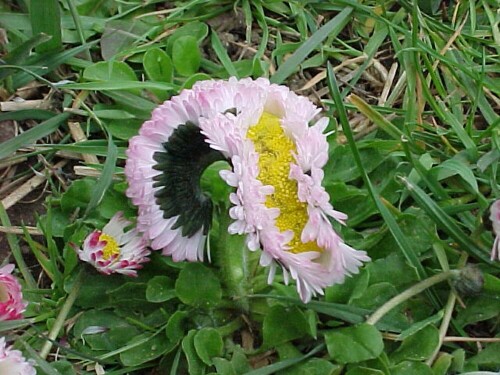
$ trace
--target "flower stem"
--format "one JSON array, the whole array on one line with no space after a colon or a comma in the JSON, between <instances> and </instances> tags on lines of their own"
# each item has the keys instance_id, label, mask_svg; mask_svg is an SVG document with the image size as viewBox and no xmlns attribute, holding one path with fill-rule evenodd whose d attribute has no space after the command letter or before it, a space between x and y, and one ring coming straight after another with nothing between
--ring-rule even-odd
<instances>
[{"instance_id":1,"label":"flower stem","mask_svg":"<svg viewBox=\"0 0 500 375\"><path fill-rule=\"evenodd\" d=\"M76 277L73 285L71 290L66 299L48 335L48 338L40 352L40 357L45 359L49 353L52 347L54 341L63 327L70 310L72 307L78 295L80 289L83 282L83 268Z\"/></svg>"},{"instance_id":2,"label":"flower stem","mask_svg":"<svg viewBox=\"0 0 500 375\"><path fill-rule=\"evenodd\" d=\"M426 289L436 284L446 280L451 277L459 274L459 271L454 270L450 271L446 271L435 275L423 280L420 282L414 285L400 294L392 298L383 305L372 314L366 321L366 323L374 325L385 315L391 310L398 305L416 295L420 293Z\"/></svg>"},{"instance_id":3,"label":"flower stem","mask_svg":"<svg viewBox=\"0 0 500 375\"><path fill-rule=\"evenodd\" d=\"M219 265L229 294L234 300L237 306L246 313L249 310L248 293L248 265L247 252L245 248L245 237L240 235L230 235L227 230L231 220L227 209L221 207L221 212L219 218L219 231L217 247L217 253L219 261Z\"/></svg>"}]
</instances>

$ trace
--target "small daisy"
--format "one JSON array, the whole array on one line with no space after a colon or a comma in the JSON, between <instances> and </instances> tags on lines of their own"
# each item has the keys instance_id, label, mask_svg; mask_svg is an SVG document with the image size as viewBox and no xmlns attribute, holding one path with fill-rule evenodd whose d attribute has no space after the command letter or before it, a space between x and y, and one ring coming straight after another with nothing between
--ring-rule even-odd
<instances>
[{"instance_id":1,"label":"small daisy","mask_svg":"<svg viewBox=\"0 0 500 375\"><path fill-rule=\"evenodd\" d=\"M153 113L152 119L144 124L138 135L130 140L125 171L129 184L127 194L139 208L138 227L150 241L153 249L160 249L175 260L202 260L205 240L211 223L212 202L200 189L199 179L204 169L216 160L228 159L233 169L221 171L221 177L236 190L228 197L233 205L229 212L234 222L227 228L231 234L246 234L249 250L262 249L261 264L272 268L268 279L271 283L277 265L283 268L286 283L290 275L296 280L300 296L306 303L315 294L322 294L325 287L343 281L346 276L357 272L363 261L370 260L365 252L356 250L346 245L332 227L330 219L345 223L346 215L333 209L328 194L322 186L323 168L328 159L328 145L324 132L329 120L323 118L313 123L320 110L307 99L294 94L287 87L272 84L266 79L244 79L239 81L233 78L228 81L203 81L161 105Z\"/></svg>"},{"instance_id":2,"label":"small daisy","mask_svg":"<svg viewBox=\"0 0 500 375\"><path fill-rule=\"evenodd\" d=\"M125 231L125 228L133 224L123 217L122 212L118 212L111 219L102 230L95 230L86 238L83 245L83 249L78 249L78 255L80 259L91 264L101 273L108 275L114 273L118 273L130 276L137 276L137 269L142 268L142 263L149 261L148 255L151 253L146 246L146 242L141 235L135 228Z\"/></svg>"},{"instance_id":3,"label":"small daisy","mask_svg":"<svg viewBox=\"0 0 500 375\"><path fill-rule=\"evenodd\" d=\"M490 214L489 218L492 224L493 231L495 238L491 254L491 260L500 260L500 199L492 203L490 210Z\"/></svg>"},{"instance_id":4,"label":"small daisy","mask_svg":"<svg viewBox=\"0 0 500 375\"><path fill-rule=\"evenodd\" d=\"M27 361L23 356L21 352L6 346L5 338L1 336L0 341L0 374L11 375L36 375L36 371L33 365L31 360Z\"/></svg>"},{"instance_id":5,"label":"small daisy","mask_svg":"<svg viewBox=\"0 0 500 375\"><path fill-rule=\"evenodd\" d=\"M27 303L23 301L21 286L15 276L11 275L15 267L12 263L0 268L0 321L21 319L22 315L26 308Z\"/></svg>"}]
</instances>

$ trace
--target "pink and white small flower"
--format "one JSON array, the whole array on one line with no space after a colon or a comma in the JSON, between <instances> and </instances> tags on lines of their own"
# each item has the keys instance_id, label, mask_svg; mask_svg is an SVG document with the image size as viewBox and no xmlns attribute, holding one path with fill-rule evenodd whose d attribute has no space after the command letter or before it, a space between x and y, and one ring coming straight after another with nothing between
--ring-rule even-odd
<instances>
[{"instance_id":1,"label":"pink and white small flower","mask_svg":"<svg viewBox=\"0 0 500 375\"><path fill-rule=\"evenodd\" d=\"M21 286L16 277L11 274L15 267L12 263L0 268L0 321L21 319L22 315L26 308L27 303L23 301Z\"/></svg>"},{"instance_id":2,"label":"pink and white small flower","mask_svg":"<svg viewBox=\"0 0 500 375\"><path fill-rule=\"evenodd\" d=\"M148 255L151 253L147 248L146 240L142 236L135 228L125 231L132 223L123 217L123 213L118 211L105 226L102 230L94 230L85 240L82 249L78 249L78 255L81 260L90 263L101 273L108 275L114 273L118 273L130 276L137 276L137 270L142 268L142 263L149 261Z\"/></svg>"},{"instance_id":3,"label":"pink and white small flower","mask_svg":"<svg viewBox=\"0 0 500 375\"><path fill-rule=\"evenodd\" d=\"M490 208L490 214L489 219L491 220L493 231L495 238L491 254L491 260L500 260L500 199L493 202Z\"/></svg>"},{"instance_id":4,"label":"pink and white small flower","mask_svg":"<svg viewBox=\"0 0 500 375\"><path fill-rule=\"evenodd\" d=\"M6 347L5 337L0 337L0 374L11 375L36 375L36 371L31 360L27 361L19 350L15 350L10 347Z\"/></svg>"}]
</instances>

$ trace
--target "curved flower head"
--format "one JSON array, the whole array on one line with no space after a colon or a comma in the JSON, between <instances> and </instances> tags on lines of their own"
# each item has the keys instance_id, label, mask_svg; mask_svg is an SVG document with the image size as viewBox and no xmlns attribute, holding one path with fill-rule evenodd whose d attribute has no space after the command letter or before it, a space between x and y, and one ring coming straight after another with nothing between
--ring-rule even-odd
<instances>
[{"instance_id":1,"label":"curved flower head","mask_svg":"<svg viewBox=\"0 0 500 375\"><path fill-rule=\"evenodd\" d=\"M0 374L19 375L36 375L36 371L31 362L26 360L23 356L21 352L17 350L14 350L10 347L6 347L5 337L0 337Z\"/></svg>"},{"instance_id":2,"label":"curved flower head","mask_svg":"<svg viewBox=\"0 0 500 375\"><path fill-rule=\"evenodd\" d=\"M299 293L304 302L317 293L322 294L325 287L343 281L345 276L356 272L363 261L369 260L365 252L355 250L346 245L332 227L330 219L345 223L346 215L333 209L328 194L322 186L323 168L328 159L328 145L324 131L328 123L327 119L315 119L321 110L306 99L295 94L286 87L272 84L266 79L244 79L239 81L233 78L227 81L203 81L157 108L153 113L152 119L144 124L138 135L130 140L125 171L129 184L127 194L139 208L138 227L150 241L153 249L160 249L175 260L202 260L204 243L211 221L212 205L208 197L201 192L199 180L204 169L215 160L226 159L232 166L232 170L221 171L221 177L236 190L228 197L233 205L229 212L234 222L227 228L231 234L246 234L249 250L262 249L261 265L271 267L270 282L278 265L283 268L286 282L290 275L296 280Z\"/></svg>"},{"instance_id":3,"label":"curved flower head","mask_svg":"<svg viewBox=\"0 0 500 375\"><path fill-rule=\"evenodd\" d=\"M490 210L490 214L489 218L492 224L493 231L495 238L491 254L491 260L500 260L500 199L492 203Z\"/></svg>"},{"instance_id":4,"label":"curved flower head","mask_svg":"<svg viewBox=\"0 0 500 375\"><path fill-rule=\"evenodd\" d=\"M151 253L146 246L146 242L141 235L135 228L125 231L126 227L130 226L132 223L124 218L122 212L118 212L111 219L102 230L94 230L84 241L83 248L78 250L78 255L80 259L91 264L100 272L107 275L114 273L118 273L130 276L136 276L138 269L142 268L142 264L150 260L147 256Z\"/></svg>"},{"instance_id":5,"label":"curved flower head","mask_svg":"<svg viewBox=\"0 0 500 375\"><path fill-rule=\"evenodd\" d=\"M0 321L13 320L22 318L22 313L26 310L27 303L23 301L21 286L15 276L11 275L15 267L12 263L0 268Z\"/></svg>"}]
</instances>

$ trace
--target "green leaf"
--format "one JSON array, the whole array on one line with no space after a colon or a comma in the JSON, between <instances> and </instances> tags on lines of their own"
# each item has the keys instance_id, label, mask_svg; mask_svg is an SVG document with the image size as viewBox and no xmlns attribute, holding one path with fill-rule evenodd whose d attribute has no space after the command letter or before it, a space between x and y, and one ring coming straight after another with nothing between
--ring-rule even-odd
<instances>
[{"instance_id":1,"label":"green leaf","mask_svg":"<svg viewBox=\"0 0 500 375\"><path fill-rule=\"evenodd\" d=\"M479 194L478 184L473 172L464 160L460 160L455 157L454 158L445 160L439 165L435 168L438 172L438 176L437 176L439 180L457 174L462 177L467 184L477 193Z\"/></svg>"},{"instance_id":2,"label":"green leaf","mask_svg":"<svg viewBox=\"0 0 500 375\"><path fill-rule=\"evenodd\" d=\"M395 352L391 354L391 359L393 363L398 363L406 360L417 361L423 361L430 357L439 344L439 332L437 328L431 325L428 325L414 334L404 339L401 345Z\"/></svg>"},{"instance_id":3,"label":"green leaf","mask_svg":"<svg viewBox=\"0 0 500 375\"><path fill-rule=\"evenodd\" d=\"M493 318L499 314L500 310L500 301L498 298L498 294L496 294L494 299L488 296L480 296L470 299L467 303L467 308L463 309L459 309L458 313L456 317L457 324L462 325L467 325L486 320Z\"/></svg>"},{"instance_id":4,"label":"green leaf","mask_svg":"<svg viewBox=\"0 0 500 375\"><path fill-rule=\"evenodd\" d=\"M139 332L137 328L127 322L124 318L120 317L113 312L108 310L103 310L93 309L84 312L80 315L74 326L73 331L74 337L83 341L85 345L96 351L110 351L115 350L129 343Z\"/></svg>"},{"instance_id":5,"label":"green leaf","mask_svg":"<svg viewBox=\"0 0 500 375\"><path fill-rule=\"evenodd\" d=\"M51 39L37 46L36 51L41 54L47 52L62 49L61 18L61 14L59 6L59 1L55 0L48 0L40 1L32 0L30 3L30 17L33 36L42 33L51 36Z\"/></svg>"},{"instance_id":6,"label":"green leaf","mask_svg":"<svg viewBox=\"0 0 500 375\"><path fill-rule=\"evenodd\" d=\"M197 354L194 343L194 338L197 332L196 330L190 330L187 334L182 341L182 348L187 360L189 373L191 375L203 375L205 366Z\"/></svg>"},{"instance_id":7,"label":"green leaf","mask_svg":"<svg viewBox=\"0 0 500 375\"><path fill-rule=\"evenodd\" d=\"M126 366L136 366L150 361L162 355L170 349L171 350L175 347L161 335L153 335L149 333L145 333L134 337L127 345L133 347L121 353L120 354L120 361ZM134 346L135 342L138 344Z\"/></svg>"},{"instance_id":8,"label":"green leaf","mask_svg":"<svg viewBox=\"0 0 500 375\"><path fill-rule=\"evenodd\" d=\"M111 60L116 56L122 54L133 47L135 42L143 40L143 34L148 32L151 27L139 19L131 18L133 19L121 20L110 20L106 22L105 29L100 39L101 49L101 53L104 60Z\"/></svg>"},{"instance_id":9,"label":"green leaf","mask_svg":"<svg viewBox=\"0 0 500 375\"><path fill-rule=\"evenodd\" d=\"M207 80L211 80L212 78L211 76L206 74L207 73L196 73L194 74L188 78L186 80L182 86L182 89L191 89L194 84L199 81Z\"/></svg>"},{"instance_id":10,"label":"green leaf","mask_svg":"<svg viewBox=\"0 0 500 375\"><path fill-rule=\"evenodd\" d=\"M56 115L19 135L0 144L0 159L3 159L17 151L19 148L36 143L36 141L54 132L67 120L70 115L69 113L61 113L63 114Z\"/></svg>"},{"instance_id":11,"label":"green leaf","mask_svg":"<svg viewBox=\"0 0 500 375\"><path fill-rule=\"evenodd\" d=\"M61 199L61 208L65 213L70 214L77 208L84 210L86 207L92 196L92 191L95 185L96 185L96 181L89 178L85 178L74 181L63 195Z\"/></svg>"},{"instance_id":12,"label":"green leaf","mask_svg":"<svg viewBox=\"0 0 500 375\"><path fill-rule=\"evenodd\" d=\"M432 371L429 366L421 362L417 362L405 361L392 368L390 374L393 375L433 375Z\"/></svg>"},{"instance_id":13,"label":"green leaf","mask_svg":"<svg viewBox=\"0 0 500 375\"><path fill-rule=\"evenodd\" d=\"M134 72L130 66L124 62L120 61L101 61L89 66L84 70L83 75L83 79L90 81L137 81L137 78Z\"/></svg>"},{"instance_id":14,"label":"green leaf","mask_svg":"<svg viewBox=\"0 0 500 375\"><path fill-rule=\"evenodd\" d=\"M320 375L329 374L331 375L340 373L341 367L342 366L336 365L325 359L321 358L312 358L305 362L293 367L294 368L284 370L284 371L278 374L283 375Z\"/></svg>"},{"instance_id":15,"label":"green leaf","mask_svg":"<svg viewBox=\"0 0 500 375\"><path fill-rule=\"evenodd\" d=\"M445 375L449 374L449 370L451 366L453 358L452 354L446 353L441 353L435 361L432 366L433 375Z\"/></svg>"},{"instance_id":16,"label":"green leaf","mask_svg":"<svg viewBox=\"0 0 500 375\"><path fill-rule=\"evenodd\" d=\"M376 369L359 366L360 367L355 367L347 372L346 375L382 375L386 374L383 371Z\"/></svg>"},{"instance_id":17,"label":"green leaf","mask_svg":"<svg viewBox=\"0 0 500 375\"><path fill-rule=\"evenodd\" d=\"M373 326L363 323L355 326L325 332L325 340L328 352L331 358L340 363L355 363L371 359L376 358L383 352L384 345L381 333Z\"/></svg>"},{"instance_id":18,"label":"green leaf","mask_svg":"<svg viewBox=\"0 0 500 375\"><path fill-rule=\"evenodd\" d=\"M478 354L470 359L470 362L476 364L489 366L489 367L498 369L500 365L500 359L498 354L500 353L500 343L490 343L487 347L482 349Z\"/></svg>"},{"instance_id":19,"label":"green leaf","mask_svg":"<svg viewBox=\"0 0 500 375\"><path fill-rule=\"evenodd\" d=\"M164 302L176 297L173 280L166 276L156 276L149 280L147 284L146 295L146 299L150 302L157 303Z\"/></svg>"},{"instance_id":20,"label":"green leaf","mask_svg":"<svg viewBox=\"0 0 500 375\"><path fill-rule=\"evenodd\" d=\"M166 51L171 57L173 52L173 47L176 41L180 38L184 36L191 36L196 39L198 44L202 42L208 34L209 30L208 26L204 23L193 21L186 24L180 27L168 38L166 46Z\"/></svg>"},{"instance_id":21,"label":"green leaf","mask_svg":"<svg viewBox=\"0 0 500 375\"><path fill-rule=\"evenodd\" d=\"M263 327L263 346L267 348L274 347L287 342L307 335L309 331L309 327L307 319L303 312L297 306L285 307L281 305L274 305L264 318Z\"/></svg>"},{"instance_id":22,"label":"green leaf","mask_svg":"<svg viewBox=\"0 0 500 375\"><path fill-rule=\"evenodd\" d=\"M184 336L185 331L183 326L185 322L189 315L186 311L182 311L178 310L173 313L170 317L167 323L166 330L166 336L173 342L177 342L181 340Z\"/></svg>"},{"instance_id":23,"label":"green leaf","mask_svg":"<svg viewBox=\"0 0 500 375\"><path fill-rule=\"evenodd\" d=\"M130 119L128 120L112 120L107 123L107 128L113 137L123 140L128 140L134 136L137 135L139 130L143 123L143 121L135 119Z\"/></svg>"},{"instance_id":24,"label":"green leaf","mask_svg":"<svg viewBox=\"0 0 500 375\"><path fill-rule=\"evenodd\" d=\"M351 302L353 305L367 309L374 309L380 306L391 298L397 295L397 291L394 285L388 282L382 282L370 285L360 297L352 300Z\"/></svg>"},{"instance_id":25,"label":"green leaf","mask_svg":"<svg viewBox=\"0 0 500 375\"><path fill-rule=\"evenodd\" d=\"M223 341L221 336L217 330L213 328L204 328L198 331L194 337L194 345L196 352L201 360L206 364L210 365L214 364L212 358L221 356L223 352Z\"/></svg>"},{"instance_id":26,"label":"green leaf","mask_svg":"<svg viewBox=\"0 0 500 375\"><path fill-rule=\"evenodd\" d=\"M188 263L180 272L175 284L175 290L179 299L184 303L191 306L207 308L213 307L220 302L222 294L222 288L219 280L215 275L212 270L200 263Z\"/></svg>"},{"instance_id":27,"label":"green leaf","mask_svg":"<svg viewBox=\"0 0 500 375\"><path fill-rule=\"evenodd\" d=\"M196 38L192 36L182 36L174 42L172 53L172 58L173 64L177 72L181 75L187 77L197 72L201 63L201 53Z\"/></svg>"},{"instance_id":28,"label":"green leaf","mask_svg":"<svg viewBox=\"0 0 500 375\"><path fill-rule=\"evenodd\" d=\"M152 48L147 51L144 55L143 61L144 69L149 79L153 81L164 82L172 82L173 78L173 66L172 59L164 51L159 48Z\"/></svg>"}]
</instances>

